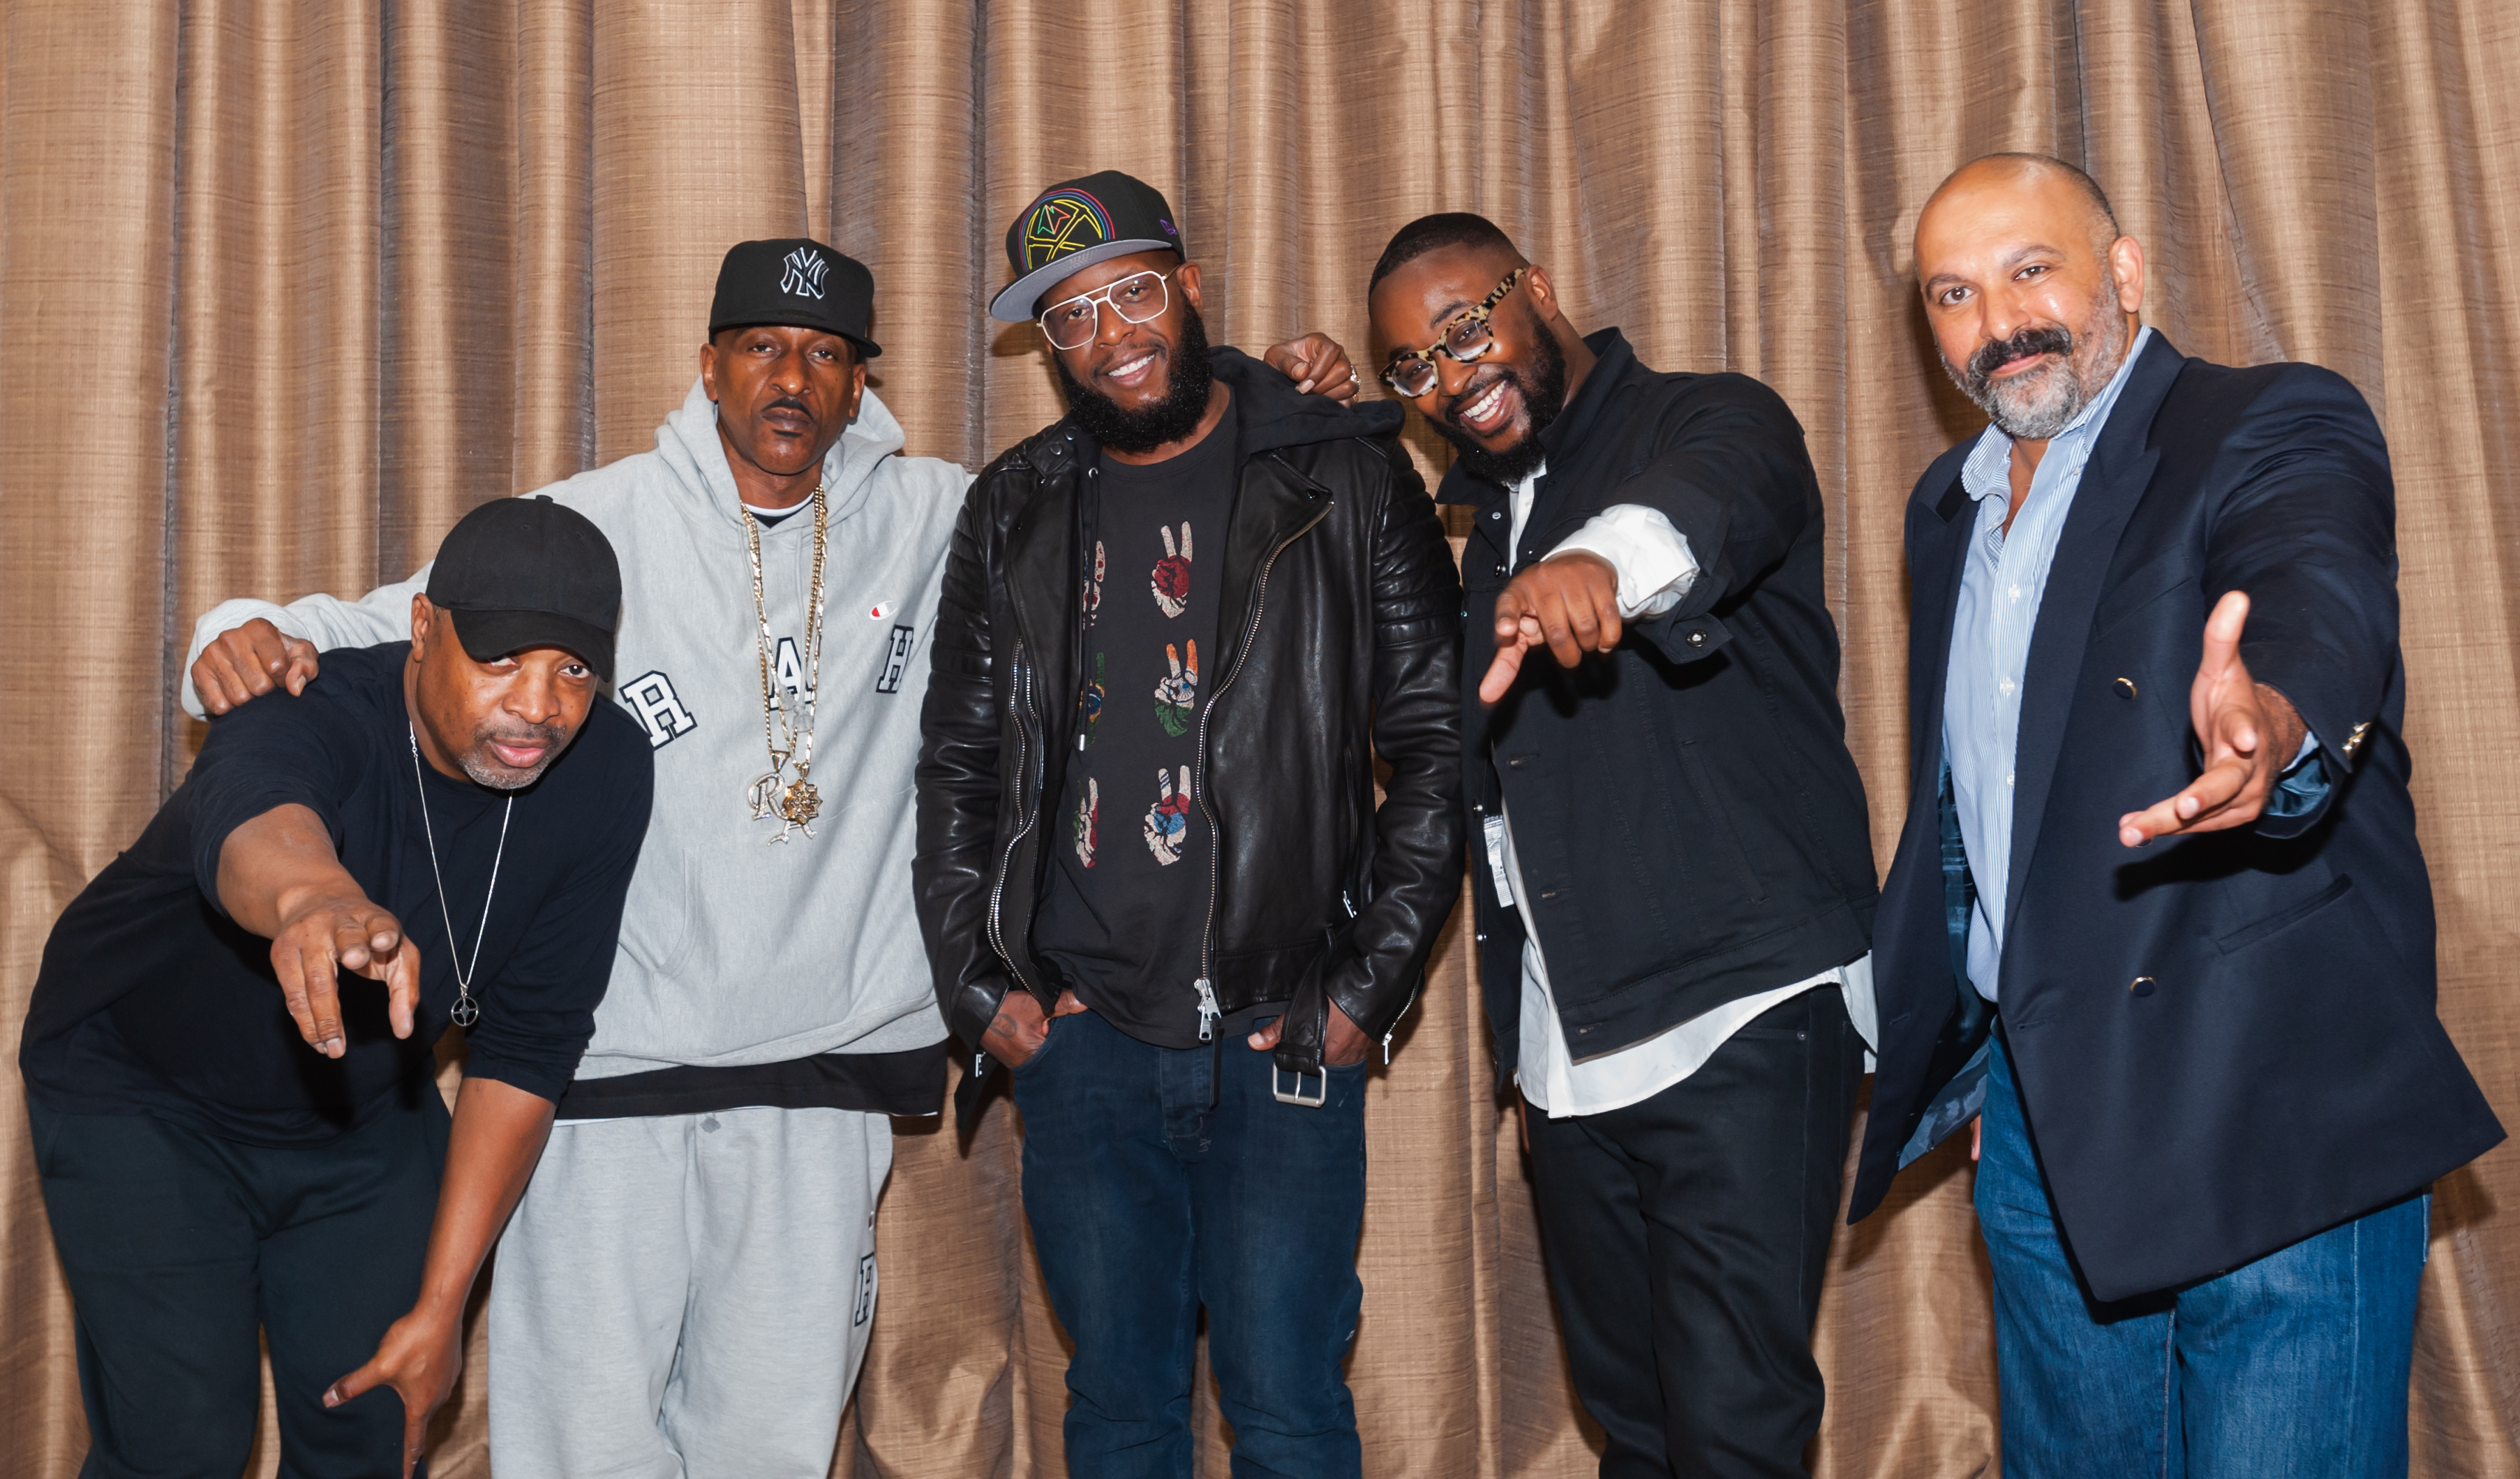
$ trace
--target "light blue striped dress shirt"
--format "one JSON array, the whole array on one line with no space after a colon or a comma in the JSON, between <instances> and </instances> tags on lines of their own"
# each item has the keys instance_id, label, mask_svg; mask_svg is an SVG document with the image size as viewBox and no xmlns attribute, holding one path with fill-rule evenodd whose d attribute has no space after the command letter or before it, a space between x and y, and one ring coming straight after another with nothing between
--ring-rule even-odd
<instances>
[{"instance_id":1,"label":"light blue striped dress shirt","mask_svg":"<svg viewBox=\"0 0 2520 1479\"><path fill-rule=\"evenodd\" d=\"M2085 469L2125 384L2154 334L2141 328L2115 376L2082 413L2049 441L2008 534L2004 526L2010 492L2011 437L1990 424L1962 467L1962 485L1976 505L1976 519L1958 600L1948 663L1943 741L1951 772L1958 823L1977 895L1967 945L1970 982L1989 1001L1997 999L2014 816L2015 758L2027 658L2050 567Z\"/></svg>"}]
</instances>

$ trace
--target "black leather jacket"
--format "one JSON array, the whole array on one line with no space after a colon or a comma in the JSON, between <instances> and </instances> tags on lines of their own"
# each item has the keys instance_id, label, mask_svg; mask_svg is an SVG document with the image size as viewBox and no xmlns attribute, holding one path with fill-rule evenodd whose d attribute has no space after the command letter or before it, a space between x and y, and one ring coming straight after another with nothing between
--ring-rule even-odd
<instances>
[{"instance_id":1,"label":"black leather jacket","mask_svg":"<svg viewBox=\"0 0 2520 1479\"><path fill-rule=\"evenodd\" d=\"M1436 510L1397 439L1398 407L1378 403L1351 410L1295 391L1278 373L1229 348L1214 350L1214 372L1232 390L1239 474L1224 553L1224 662L1198 718L1195 768L1217 839L1203 960L1223 1012L1286 1002L1279 1066L1319 1072L1330 1001L1372 1036L1385 1039L1417 994L1431 946L1461 892L1460 582ZM1000 456L974 482L956 529L938 613L920 764L915 879L922 926L947 1024L974 1055L957 1098L967 1119L993 1065L977 1047L1012 983L1054 1005L1057 987L1030 948L1030 928L1047 874L1042 809L1061 792L1082 680L1080 527L1090 514L1099 447L1065 419ZM1375 759L1389 767L1381 806L1374 805Z\"/></svg>"}]
</instances>

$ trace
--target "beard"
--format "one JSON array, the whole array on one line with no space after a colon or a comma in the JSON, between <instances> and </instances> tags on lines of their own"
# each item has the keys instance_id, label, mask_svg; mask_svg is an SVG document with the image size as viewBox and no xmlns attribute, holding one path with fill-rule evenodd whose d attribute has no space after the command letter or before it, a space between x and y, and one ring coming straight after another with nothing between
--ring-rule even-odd
<instances>
[{"instance_id":1,"label":"beard","mask_svg":"<svg viewBox=\"0 0 2520 1479\"><path fill-rule=\"evenodd\" d=\"M1159 401L1140 411L1128 411L1075 378L1058 353L1051 356L1070 412L1077 425L1104 448L1131 454L1148 453L1191 434L1205 415L1213 382L1208 342L1200 316L1194 308L1187 310L1178 341L1166 349L1167 391Z\"/></svg>"},{"instance_id":2,"label":"beard","mask_svg":"<svg viewBox=\"0 0 2520 1479\"><path fill-rule=\"evenodd\" d=\"M2055 325L2025 327L2007 339L1981 344L1964 367L1954 367L1946 356L1941 360L1957 385L2003 433L2015 440L2046 441L2063 430L2104 389L2116 371L2130 337L2123 313L2118 310L2116 284L2104 281L2079 333ZM2059 356L2056 362L2000 383L1993 379L1996 368L2020 357L2049 353Z\"/></svg>"},{"instance_id":3,"label":"beard","mask_svg":"<svg viewBox=\"0 0 2520 1479\"><path fill-rule=\"evenodd\" d=\"M1510 365L1498 364L1487 378L1476 378L1440 417L1429 418L1429 425L1458 450L1460 464L1473 475L1511 489L1538 469L1547 458L1539 436L1563 411L1566 392L1566 361L1563 349L1527 303L1523 312L1533 347L1531 376L1526 378ZM1453 423L1459 408L1474 401L1499 381L1511 386L1527 411L1529 424L1525 436L1502 451L1489 451Z\"/></svg>"}]
</instances>

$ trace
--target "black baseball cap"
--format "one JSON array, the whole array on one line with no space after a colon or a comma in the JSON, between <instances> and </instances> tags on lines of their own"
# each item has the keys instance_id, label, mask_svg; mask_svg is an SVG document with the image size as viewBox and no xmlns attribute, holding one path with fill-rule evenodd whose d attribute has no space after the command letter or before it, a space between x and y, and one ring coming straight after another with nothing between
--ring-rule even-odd
<instances>
[{"instance_id":1,"label":"black baseball cap","mask_svg":"<svg viewBox=\"0 0 2520 1479\"><path fill-rule=\"evenodd\" d=\"M1020 323L1034 318L1039 297L1063 278L1102 260L1139 251L1167 248L1187 259L1186 246L1172 210L1160 191L1120 171L1104 171L1051 186L1020 212L1007 232L1006 250L1016 280L993 298L989 312L997 320Z\"/></svg>"},{"instance_id":2,"label":"black baseball cap","mask_svg":"<svg viewBox=\"0 0 2520 1479\"><path fill-rule=\"evenodd\" d=\"M820 329L848 338L864 359L878 356L881 348L869 336L874 282L869 268L825 244L801 238L742 242L730 248L721 264L707 330L711 337L724 329L767 325Z\"/></svg>"},{"instance_id":3,"label":"black baseball cap","mask_svg":"<svg viewBox=\"0 0 2520 1479\"><path fill-rule=\"evenodd\" d=\"M456 524L440 545L426 591L431 605L449 612L462 648L476 661L487 662L527 648L553 645L578 655L603 681L611 681L622 583L615 552L602 531L585 515L538 496L495 499L474 509Z\"/></svg>"}]
</instances>

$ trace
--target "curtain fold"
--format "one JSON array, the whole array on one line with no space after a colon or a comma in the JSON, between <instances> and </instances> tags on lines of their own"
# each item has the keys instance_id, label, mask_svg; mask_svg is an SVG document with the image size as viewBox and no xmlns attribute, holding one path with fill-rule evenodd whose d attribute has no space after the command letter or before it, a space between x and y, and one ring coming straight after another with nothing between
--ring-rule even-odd
<instances>
[{"instance_id":1,"label":"curtain fold","mask_svg":"<svg viewBox=\"0 0 2520 1479\"><path fill-rule=\"evenodd\" d=\"M358 590L408 573L465 509L644 448L693 381L718 258L733 240L814 232L869 263L877 277L875 383L921 453L977 466L1059 413L1035 334L986 319L1008 220L1050 181L1122 167L1165 190L1199 261L1212 337L1247 348L1322 329L1370 366L1364 286L1385 239L1430 209L1482 210L1550 270L1579 326L1620 326L1655 367L1757 374L1802 417L1823 491L1850 741L1870 788L1875 856L1887 860L1905 816L1906 494L1928 460L1983 424L1938 366L1911 282L1910 236L1924 196L1958 162L1998 148L2055 152L2094 171L2150 263L2146 318L2185 350L2232 363L2308 358L2347 374L2383 415L2395 461L2416 795L2441 922L2441 1013L2507 1123L2520 1124L2520 1008L2511 995L2520 800L2500 774L2520 705L2520 11L2495 0L5 0L0 33L0 1038L12 1051L50 920L179 781L201 735L170 698L191 620L225 596ZM1514 1119L1496 1094L1466 916L1457 916L1369 1094L1370 1196L1358 1260L1368 1291L1350 1373L1373 1475L1573 1479L1597 1462L1557 1341ZM967 1143L949 1123L902 1121L878 1224L883 1302L833 1472L856 1479L1058 1475L1066 1342L1042 1294L1017 1198L1022 1127L1001 1098ZM1998 1446L1988 1282L1964 1148L1949 1144L1904 1176L1883 1212L1836 1237L1817 1339L1830 1405L1813 1459L1824 1477L1992 1474ZM2414 1472L2520 1479L2520 1153L2504 1147L2439 1185L2413 1379ZM0 1092L0 1479L68 1479L83 1450L69 1308L50 1249L21 1095ZM485 1339L476 1321L465 1378L435 1426L434 1472L485 1475ZM1223 1479L1227 1437L1201 1356L1195 1410L1202 1473ZM1431 478L1448 453L1417 424L1406 435Z\"/></svg>"}]
</instances>

